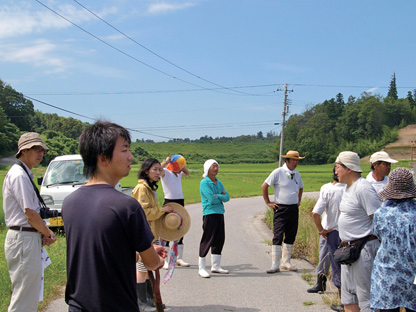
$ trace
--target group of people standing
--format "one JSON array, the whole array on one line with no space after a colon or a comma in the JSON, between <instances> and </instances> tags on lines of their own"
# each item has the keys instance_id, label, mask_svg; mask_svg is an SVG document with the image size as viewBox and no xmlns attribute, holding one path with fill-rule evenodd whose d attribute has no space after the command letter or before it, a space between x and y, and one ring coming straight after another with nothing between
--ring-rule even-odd
<instances>
[{"instance_id":1,"label":"group of people standing","mask_svg":"<svg viewBox=\"0 0 416 312\"><path fill-rule=\"evenodd\" d=\"M165 267L168 271L175 265L190 266L183 258L183 238L190 227L190 218L185 208L181 179L189 174L184 156L178 155L167 157L162 163L152 158L144 160L138 174L138 182L130 197L115 190L115 185L130 172L133 159L130 149L131 137L126 129L114 123L99 121L83 130L79 138L79 150L84 162L84 175L90 181L65 199L62 210L67 243L67 282L65 297L70 312L98 311L155 311L154 287L149 280L149 272ZM317 270L317 284L309 292L325 291L328 260L331 264L334 285L339 289L342 305L332 305L333 310L352 312L397 311L404 306L408 312L416 310L416 186L411 172L404 168L397 168L388 176L391 163L397 162L384 152L377 152L370 157L372 170L365 180L361 175L360 158L355 152L346 151L339 154L335 162L333 182L324 185L312 214L320 236L320 264ZM19 140L17 157L19 162L10 169L5 179L3 189L3 204L6 225L9 229L6 237L5 252L12 284L12 297L8 311L35 311L42 294L42 271L49 261L41 246L53 244L57 239L39 216L42 200L33 183L31 169L39 163L48 149L37 133L25 133ZM297 151L289 151L283 156L285 164L271 173L261 186L264 202L274 211L273 224L272 265L266 272L272 274L282 270L297 271L291 263L293 247L296 238L303 187L301 176L296 169L301 157ZM206 268L206 256L211 250L211 273L228 274L221 266L221 255L225 240L224 203L231 198L218 178L219 163L211 158L204 163L200 187L203 221L203 231L199 250L198 273L203 279L211 277ZM365 239L359 259L350 265L338 265L331 256L337 247L355 244ZM158 206L156 194L160 178L165 196L163 207ZM269 186L274 186L274 200L270 200L268 190Z\"/></svg>"},{"instance_id":2,"label":"group of people standing","mask_svg":"<svg viewBox=\"0 0 416 312\"><path fill-rule=\"evenodd\" d=\"M342 305L333 304L331 308L336 311L357 312L381 311L379 312L398 311L403 307L409 312L416 310L416 205L415 201L416 191L413 175L407 168L396 168L388 177L392 163L398 163L382 150L370 156L371 170L366 179L361 176L362 171L358 154L350 151L344 151L337 156L333 170L333 182L322 185L319 198L312 212L313 218L320 236L319 251L319 263L317 267L317 284L307 292L316 293L326 290L326 278L331 263L332 282L339 291ZM287 158L285 165L273 171L262 185L263 195L266 204L274 210L274 232L272 251L272 266L266 273L277 273L279 269L296 270L288 263L291 247L284 252L286 244L293 244L297 228L298 214L303 188L299 173L295 169L300 158L297 151L290 151L281 157ZM350 245L360 246L359 259L349 265L341 265L335 261L333 255L335 250ZM267 190L273 184L275 191L275 200L270 202Z\"/></svg>"}]
</instances>

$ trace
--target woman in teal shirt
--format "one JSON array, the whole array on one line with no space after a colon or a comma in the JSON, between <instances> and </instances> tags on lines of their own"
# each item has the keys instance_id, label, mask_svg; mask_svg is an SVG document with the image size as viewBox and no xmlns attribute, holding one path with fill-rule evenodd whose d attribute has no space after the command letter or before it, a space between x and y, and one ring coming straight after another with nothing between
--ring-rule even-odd
<instances>
[{"instance_id":1,"label":"woman in teal shirt","mask_svg":"<svg viewBox=\"0 0 416 312\"><path fill-rule=\"evenodd\" d=\"M205 278L209 278L210 276L206 269L206 260L205 258L211 248L211 272L213 273L228 274L228 270L222 269L220 265L221 259L221 254L225 239L224 208L223 202L229 201L229 195L221 182L216 177L219 170L219 163L213 159L208 159L204 165L204 170L203 179L200 184L201 201L203 208L203 233L200 244L199 257L199 275Z\"/></svg>"}]
</instances>

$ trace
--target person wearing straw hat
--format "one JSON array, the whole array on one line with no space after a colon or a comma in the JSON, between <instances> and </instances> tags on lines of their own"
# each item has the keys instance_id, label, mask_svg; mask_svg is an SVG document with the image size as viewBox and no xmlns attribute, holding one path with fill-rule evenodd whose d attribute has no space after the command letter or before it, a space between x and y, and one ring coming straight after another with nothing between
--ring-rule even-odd
<instances>
[{"instance_id":1,"label":"person wearing straw hat","mask_svg":"<svg viewBox=\"0 0 416 312\"><path fill-rule=\"evenodd\" d=\"M11 283L11 298L8 311L36 311L40 297L42 273L41 249L43 245L50 245L56 241L55 235L45 224L39 214L41 205L34 188L33 179L34 175L31 171L35 166L39 165L43 157L49 150L37 132L28 132L21 135L18 142L18 151L15 155L19 162L13 165L6 174L3 185L3 206L5 223L8 228L4 247Z\"/></svg>"},{"instance_id":2,"label":"person wearing straw hat","mask_svg":"<svg viewBox=\"0 0 416 312\"><path fill-rule=\"evenodd\" d=\"M380 243L374 235L371 235L371 230L374 212L381 206L380 200L375 190L369 182L361 176L362 170L360 166L360 158L357 153L349 151L344 151L339 154L335 161L336 173L340 182L347 185L340 204L340 215L338 221L339 236L343 245L354 244L362 241L366 241L362 249L358 260L350 265L341 265L341 301L346 312L357 312L361 310L363 312L370 312L370 285L372 265Z\"/></svg>"},{"instance_id":3,"label":"person wearing straw hat","mask_svg":"<svg viewBox=\"0 0 416 312\"><path fill-rule=\"evenodd\" d=\"M372 228L373 234L382 241L374 261L371 277L371 291L370 300L372 309L382 312L399 312L401 307L405 307L407 312L416 311L416 204L415 200L416 194L416 187L412 174L408 169L399 167L390 173L388 184L377 195L386 201L386 206L375 211Z\"/></svg>"},{"instance_id":4,"label":"person wearing straw hat","mask_svg":"<svg viewBox=\"0 0 416 312\"><path fill-rule=\"evenodd\" d=\"M135 286L135 267L138 251L143 262L148 268L153 270L163 266L165 250L152 244L154 238L140 204L133 198L116 190L115 185L130 172L133 156L130 151L130 134L125 128L113 123L98 120L95 124L84 129L79 138L79 148L84 164L83 174L89 181L64 199L62 213L67 241L67 284L65 294L65 300L69 306L68 312L95 311L139 311Z\"/></svg>"},{"instance_id":5,"label":"person wearing straw hat","mask_svg":"<svg viewBox=\"0 0 416 312\"><path fill-rule=\"evenodd\" d=\"M139 202L143 209L153 234L155 238L152 244L161 245L156 229L156 221L167 213L174 211L170 206L166 205L162 207L158 206L156 189L158 188L157 182L159 181L162 168L160 163L157 159L149 158L144 160L138 173L138 183L132 192L132 196ZM151 311L156 311L152 287L148 278L148 271L141 261L139 261L136 266L137 288L137 293L140 310L148 312Z\"/></svg>"},{"instance_id":6,"label":"person wearing straw hat","mask_svg":"<svg viewBox=\"0 0 416 312\"><path fill-rule=\"evenodd\" d=\"M221 255L225 239L225 230L224 215L225 211L223 203L229 201L230 197L228 193L225 189L221 181L216 178L219 170L219 165L217 161L213 159L209 159L204 164L204 169L203 178L200 183L201 202L203 209L203 234L200 242L199 255L199 275L204 278L209 278L210 274L206 270L206 256L211 249L211 273L227 274L230 272L221 267Z\"/></svg>"},{"instance_id":7,"label":"person wearing straw hat","mask_svg":"<svg viewBox=\"0 0 416 312\"><path fill-rule=\"evenodd\" d=\"M399 161L390 158L389 154L384 151L380 151L375 153L370 156L371 170L368 174L366 178L373 186L378 194L388 182L388 176L390 172L392 163L396 163Z\"/></svg>"},{"instance_id":8,"label":"person wearing straw hat","mask_svg":"<svg viewBox=\"0 0 416 312\"><path fill-rule=\"evenodd\" d=\"M161 164L163 169L161 172L161 178L162 186L164 193L164 205L173 202L177 203L184 206L184 199L182 187L181 178L189 175L189 171L186 167L186 161L184 157L180 155L172 155L172 157L167 157ZM189 263L185 262L182 258L183 258L183 237L180 237L178 244L178 255L176 264L183 267L189 267ZM166 258L165 261L164 269L168 269L168 258ZM169 247L169 242L168 240L166 246Z\"/></svg>"},{"instance_id":9,"label":"person wearing straw hat","mask_svg":"<svg viewBox=\"0 0 416 312\"><path fill-rule=\"evenodd\" d=\"M298 227L299 207L302 198L303 188L303 183L299 172L296 170L299 160L306 158L300 157L298 151L289 150L286 155L281 155L285 160L285 164L281 167L276 169L272 172L261 186L263 198L266 204L274 211L273 224L272 266L265 272L270 273L275 273L280 271L280 269L292 271L297 271L297 268L291 265L290 261ZM274 201L270 201L268 189L270 186L274 186ZM280 259L282 262L280 266Z\"/></svg>"}]
</instances>

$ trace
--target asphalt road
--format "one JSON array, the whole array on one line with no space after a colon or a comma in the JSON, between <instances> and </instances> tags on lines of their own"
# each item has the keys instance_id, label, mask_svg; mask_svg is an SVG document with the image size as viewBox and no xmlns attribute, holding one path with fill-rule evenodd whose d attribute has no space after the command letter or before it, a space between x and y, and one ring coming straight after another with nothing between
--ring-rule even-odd
<instances>
[{"instance_id":1,"label":"asphalt road","mask_svg":"<svg viewBox=\"0 0 416 312\"><path fill-rule=\"evenodd\" d=\"M271 240L272 235L270 230L262 222L260 214L266 209L261 197L232 199L225 204L226 240L223 251L222 266L231 272L227 275L213 274L208 280L198 276L198 253L199 243L202 233L202 209L201 204L186 205L192 219L191 231L184 238L184 259L192 265L188 268L177 267L171 280L161 288L162 300L167 306L166 312L189 312L193 311L204 312L219 312L230 311L253 312L259 311L266 312L282 311L287 312L299 312L309 311L313 312L332 311L329 307L323 303L321 295L307 293L306 289L310 287L301 277L303 270L313 273L314 269L308 262L294 259L293 263L299 268L299 272L289 272L285 271L274 274L267 274L266 271L271 264L270 248L264 240ZM67 311L67 306L62 298L58 298L48 307L47 312L59 312ZM208 269L210 264L210 253L207 257ZM162 277L166 271L161 270ZM316 197L316 192L311 195Z\"/></svg>"}]
</instances>

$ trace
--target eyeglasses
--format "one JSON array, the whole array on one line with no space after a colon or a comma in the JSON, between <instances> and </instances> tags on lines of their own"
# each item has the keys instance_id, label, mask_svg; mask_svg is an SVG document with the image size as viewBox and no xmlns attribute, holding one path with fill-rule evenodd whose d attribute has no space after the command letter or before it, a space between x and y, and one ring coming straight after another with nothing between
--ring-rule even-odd
<instances>
[{"instance_id":1,"label":"eyeglasses","mask_svg":"<svg viewBox=\"0 0 416 312\"><path fill-rule=\"evenodd\" d=\"M30 149L34 149L37 153L41 153L46 154L46 150L43 148L39 146L34 146Z\"/></svg>"}]
</instances>

